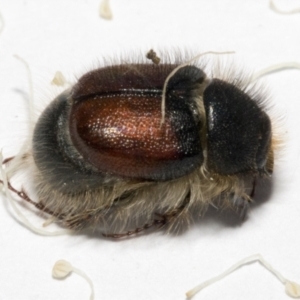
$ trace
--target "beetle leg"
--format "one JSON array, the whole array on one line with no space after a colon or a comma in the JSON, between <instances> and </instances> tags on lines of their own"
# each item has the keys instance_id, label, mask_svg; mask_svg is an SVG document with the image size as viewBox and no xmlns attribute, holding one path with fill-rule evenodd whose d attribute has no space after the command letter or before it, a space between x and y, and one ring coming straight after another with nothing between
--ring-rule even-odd
<instances>
[{"instance_id":1,"label":"beetle leg","mask_svg":"<svg viewBox=\"0 0 300 300\"><path fill-rule=\"evenodd\" d=\"M179 216L182 212L187 206L189 202L189 196L187 196L185 200L181 206L170 211L162 214L158 213L155 213L156 216L160 218L156 219L155 219L151 222L144 225L133 230L122 233L109 234L101 233L104 237L117 239L139 234L139 233L155 226L159 227L160 228L170 223Z\"/></svg>"},{"instance_id":2,"label":"beetle leg","mask_svg":"<svg viewBox=\"0 0 300 300\"><path fill-rule=\"evenodd\" d=\"M14 188L8 180L8 189L19 196L22 200L24 200L29 203L36 207L38 209L59 219L63 219L63 215L61 214L56 213L51 210L47 208L40 202L36 202L31 199L23 189L20 191ZM0 183L3 184L3 182L4 181L0 180Z\"/></svg>"}]
</instances>

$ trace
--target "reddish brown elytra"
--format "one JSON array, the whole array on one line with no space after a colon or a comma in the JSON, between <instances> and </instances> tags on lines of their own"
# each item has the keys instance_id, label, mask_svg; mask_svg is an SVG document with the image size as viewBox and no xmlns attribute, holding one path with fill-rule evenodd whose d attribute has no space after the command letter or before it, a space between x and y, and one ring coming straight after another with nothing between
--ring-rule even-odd
<instances>
[{"instance_id":1,"label":"reddish brown elytra","mask_svg":"<svg viewBox=\"0 0 300 300\"><path fill-rule=\"evenodd\" d=\"M200 119L196 120L192 115L190 101L178 101L185 91L174 85L171 96L168 100L165 123L161 125L161 86L164 80L173 68L172 66L145 64L144 65L116 66L94 71L82 77L73 89L72 96L74 102L70 114L70 134L72 142L82 155L85 161L94 166L103 173L129 178L157 180L173 179L175 175L180 177L193 169L203 161L202 149L198 135L200 128ZM198 79L200 85L204 79L203 73L199 72ZM181 132L183 126L185 132Z\"/></svg>"}]
</instances>

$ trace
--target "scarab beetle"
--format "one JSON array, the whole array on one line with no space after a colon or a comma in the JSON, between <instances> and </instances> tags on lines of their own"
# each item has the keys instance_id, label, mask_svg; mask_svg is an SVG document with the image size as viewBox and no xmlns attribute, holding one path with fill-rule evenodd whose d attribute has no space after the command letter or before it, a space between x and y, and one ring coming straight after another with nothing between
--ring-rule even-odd
<instances>
[{"instance_id":1,"label":"scarab beetle","mask_svg":"<svg viewBox=\"0 0 300 300\"><path fill-rule=\"evenodd\" d=\"M155 225L176 229L196 215L202 215L210 205L234 210L244 217L252 197L256 180L270 177L273 171L274 141L272 137L272 126L264 104L264 100L253 84L249 89L249 81L240 79L237 75L232 77L208 75L205 64L185 64L159 61L157 63L145 62L110 65L93 70L82 76L75 85L65 91L52 101L44 111L35 126L32 143L32 152L27 159L32 159L34 166L34 177L38 198L35 206L55 217L68 228L81 229L88 227L98 228L107 236L120 237L136 233ZM165 102L162 111L162 98Z\"/></svg>"}]
</instances>

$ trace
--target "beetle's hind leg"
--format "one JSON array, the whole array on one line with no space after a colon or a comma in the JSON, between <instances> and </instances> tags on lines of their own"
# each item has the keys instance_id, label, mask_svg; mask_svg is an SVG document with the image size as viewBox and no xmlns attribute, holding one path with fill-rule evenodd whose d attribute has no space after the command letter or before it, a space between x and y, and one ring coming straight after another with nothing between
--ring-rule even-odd
<instances>
[{"instance_id":1,"label":"beetle's hind leg","mask_svg":"<svg viewBox=\"0 0 300 300\"><path fill-rule=\"evenodd\" d=\"M190 196L188 195L183 202L182 205L176 208L170 210L163 213L155 213L156 217L156 218L140 227L135 228L137 229L132 230L122 233L102 233L103 236L109 238L113 238L117 239L139 234L140 233L151 228L156 227L159 229L165 226L168 226L168 231L177 231L179 225L177 223L181 216L186 210L187 212L187 208L190 202L189 199Z\"/></svg>"},{"instance_id":2,"label":"beetle's hind leg","mask_svg":"<svg viewBox=\"0 0 300 300\"><path fill-rule=\"evenodd\" d=\"M20 198L25 201L29 203L39 210L50 215L55 218L60 219L62 219L64 216L53 211L46 207L43 203L39 202L36 202L31 199L23 189L23 187L20 191L13 187L9 179L7 179L7 186L8 190L9 190L15 194ZM16 158L16 156L12 156L7 158L2 161L2 165L4 165L10 162L14 159ZM27 154L23 154L21 159L25 159L27 156ZM4 180L0 180L0 184L4 184Z\"/></svg>"},{"instance_id":3,"label":"beetle's hind leg","mask_svg":"<svg viewBox=\"0 0 300 300\"><path fill-rule=\"evenodd\" d=\"M133 230L122 233L108 234L102 233L103 236L109 238L119 239L120 238L129 237L133 235L136 235L144 231L153 227L158 226L160 227L164 225L165 224L165 220L164 219L158 220L160 219L154 219L152 222L148 223L147 223L141 227L139 227Z\"/></svg>"},{"instance_id":4,"label":"beetle's hind leg","mask_svg":"<svg viewBox=\"0 0 300 300\"><path fill-rule=\"evenodd\" d=\"M248 213L250 207L250 203L254 202L253 201L253 198L255 194L256 188L257 179L255 175L252 181L250 194L244 193L241 195L237 195L233 192L230 196L230 201L234 209L237 213L242 221L244 221Z\"/></svg>"},{"instance_id":5,"label":"beetle's hind leg","mask_svg":"<svg viewBox=\"0 0 300 300\"><path fill-rule=\"evenodd\" d=\"M251 201L252 203L252 198L245 194L245 195L242 196L234 199L233 202L233 206L235 210L239 216L242 221L245 220L246 217L248 213L250 206Z\"/></svg>"},{"instance_id":6,"label":"beetle's hind leg","mask_svg":"<svg viewBox=\"0 0 300 300\"><path fill-rule=\"evenodd\" d=\"M44 206L45 205L40 202L36 202L31 199L23 189L20 191L14 188L8 180L8 189L17 195L23 200L24 200L29 203L35 207L39 210L52 216L56 218L61 220L64 216L61 214L56 213L53 211ZM3 181L1 179L0 181L3 185Z\"/></svg>"}]
</instances>

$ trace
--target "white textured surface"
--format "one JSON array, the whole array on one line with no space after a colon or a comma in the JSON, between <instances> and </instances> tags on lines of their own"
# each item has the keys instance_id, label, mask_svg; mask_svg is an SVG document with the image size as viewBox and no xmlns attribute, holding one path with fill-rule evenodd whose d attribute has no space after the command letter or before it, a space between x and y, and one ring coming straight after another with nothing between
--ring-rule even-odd
<instances>
[{"instance_id":1,"label":"white textured surface","mask_svg":"<svg viewBox=\"0 0 300 300\"><path fill-rule=\"evenodd\" d=\"M31 299L89 299L89 286L78 276L71 276L63 281L53 279L51 275L52 267L56 260L66 259L89 275L95 286L96 299L135 299L144 300L161 299L168 300L185 299L185 292L196 285L223 271L240 259L251 254L260 253L289 279L300 283L300 193L299 189L300 179L300 104L300 71L287 71L270 76L265 80L278 114L282 116L286 135L285 150L275 165L274 186L268 201L253 208L246 222L239 226L227 218L218 218L219 213L211 213L185 233L177 237L164 235L160 232L120 241L110 241L94 236L79 235L75 236L45 237L36 235L21 226L12 218L11 209L4 198L0 195L0 300ZM26 59L32 70L37 113L59 92L50 83L56 71L60 70L69 81L97 64L98 58L147 49L191 49L197 53L212 50L234 50L248 68L255 70L284 61L300 60L300 15L285 16L276 14L269 9L267 0L244 1L232 0L171 0L111 0L113 19L109 21L98 18L100 1L1 0L0 11L5 21L5 27L0 37L0 144L5 156L14 155L28 134L28 114L23 94L28 94L27 76L23 65L12 56L17 54ZM243 268L224 280L198 294L194 299L264 299L288 299L281 284L263 269L255 265ZM299 5L299 1L292 1L288 3L278 0L278 6L292 8ZM27 216L39 226L43 220L25 210ZM25 188L27 178L22 181Z\"/></svg>"}]
</instances>

